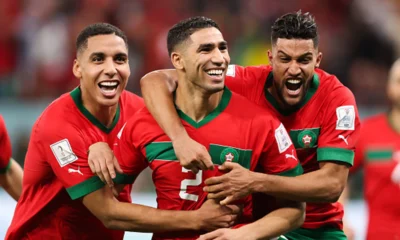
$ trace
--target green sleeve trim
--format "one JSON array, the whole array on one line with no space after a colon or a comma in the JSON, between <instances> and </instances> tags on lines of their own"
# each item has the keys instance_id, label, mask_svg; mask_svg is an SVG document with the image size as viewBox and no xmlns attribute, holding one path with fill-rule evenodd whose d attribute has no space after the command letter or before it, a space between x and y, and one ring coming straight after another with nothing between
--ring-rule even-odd
<instances>
[{"instance_id":1,"label":"green sleeve trim","mask_svg":"<svg viewBox=\"0 0 400 240\"><path fill-rule=\"evenodd\" d=\"M353 166L354 158L354 151L346 149L340 148L318 148L317 151L317 161L337 161L344 162Z\"/></svg>"},{"instance_id":2,"label":"green sleeve trim","mask_svg":"<svg viewBox=\"0 0 400 240\"><path fill-rule=\"evenodd\" d=\"M0 174L5 174L10 168L12 163L12 159L10 158L8 163L6 167L1 169L0 170Z\"/></svg>"},{"instance_id":3,"label":"green sleeve trim","mask_svg":"<svg viewBox=\"0 0 400 240\"><path fill-rule=\"evenodd\" d=\"M277 174L277 175L282 176L293 177L298 176L303 174L303 169L300 163L298 163L298 165L294 168L291 169Z\"/></svg>"},{"instance_id":4,"label":"green sleeve trim","mask_svg":"<svg viewBox=\"0 0 400 240\"><path fill-rule=\"evenodd\" d=\"M72 200L74 200L80 198L100 189L104 187L105 185L98 176L94 176L74 186L70 187L66 189ZM113 181L118 184L132 184L136 178L138 176L136 175L129 175L116 173L116 177Z\"/></svg>"},{"instance_id":5,"label":"green sleeve trim","mask_svg":"<svg viewBox=\"0 0 400 240\"><path fill-rule=\"evenodd\" d=\"M66 189L72 200L74 200L82 197L91 193L104 187L105 184L104 184L98 176L94 176L74 186L70 187Z\"/></svg>"},{"instance_id":6,"label":"green sleeve trim","mask_svg":"<svg viewBox=\"0 0 400 240\"><path fill-rule=\"evenodd\" d=\"M137 176L138 175L131 175L116 173L116 177L113 180L114 183L119 184L133 184L133 183L135 180Z\"/></svg>"}]
</instances>

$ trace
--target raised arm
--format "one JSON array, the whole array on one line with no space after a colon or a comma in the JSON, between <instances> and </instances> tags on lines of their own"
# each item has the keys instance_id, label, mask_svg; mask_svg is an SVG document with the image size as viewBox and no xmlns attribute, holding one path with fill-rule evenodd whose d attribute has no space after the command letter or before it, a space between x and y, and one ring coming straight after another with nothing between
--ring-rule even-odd
<instances>
[{"instance_id":1,"label":"raised arm","mask_svg":"<svg viewBox=\"0 0 400 240\"><path fill-rule=\"evenodd\" d=\"M4 189L11 197L17 201L18 201L22 191L22 181L23 171L21 167L15 160L11 158L8 166L2 174L0 171L0 186L4 188Z\"/></svg>"},{"instance_id":2,"label":"raised arm","mask_svg":"<svg viewBox=\"0 0 400 240\"><path fill-rule=\"evenodd\" d=\"M177 86L177 75L176 70L159 70L147 74L140 80L142 94L144 98L147 107L160 126L171 140L178 159L183 167L191 170L196 174L200 169L203 170L212 169L213 165L209 154L206 148L202 145L191 139L182 125L181 121L176 111L173 99L173 93Z\"/></svg>"}]
</instances>

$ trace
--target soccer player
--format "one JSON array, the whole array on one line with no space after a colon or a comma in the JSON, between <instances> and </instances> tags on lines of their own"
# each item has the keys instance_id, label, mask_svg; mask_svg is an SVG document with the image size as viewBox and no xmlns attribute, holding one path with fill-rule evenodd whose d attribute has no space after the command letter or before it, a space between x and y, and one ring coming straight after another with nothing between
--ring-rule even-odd
<instances>
[{"instance_id":1,"label":"soccer player","mask_svg":"<svg viewBox=\"0 0 400 240\"><path fill-rule=\"evenodd\" d=\"M23 173L22 169L18 163L11 157L12 150L10 141L5 124L3 117L0 114L0 186L4 188L4 190L8 192L9 195L17 201L18 201L22 191L22 177Z\"/></svg>"},{"instance_id":2,"label":"soccer player","mask_svg":"<svg viewBox=\"0 0 400 240\"><path fill-rule=\"evenodd\" d=\"M184 127L192 137L207 147L214 164L221 165L225 162L234 162L246 169L253 170L258 164L266 173L289 176L295 176L302 173L293 145L283 125L273 116L241 96L224 87L225 74L230 60L227 45L216 23L210 19L203 17L195 17L181 21L169 30L167 41L168 50L173 64L177 71L179 86L176 90L175 97L176 111ZM153 169L153 180L156 187L158 208L163 209L186 210L198 209L207 198L207 193L203 191L204 179L221 174L217 169L195 173L181 166L174 152L171 141L159 126L148 110L144 108L138 112L128 122L122 131L114 151L124 173L134 177L147 167ZM299 226L303 221L302 204L294 201L276 199L276 208L259 221L235 230L236 236L241 239L251 239L272 238ZM153 239L196 239L200 232L181 232L172 234L155 234ZM243 202L245 206L241 223L251 222L251 199L247 198Z\"/></svg>"},{"instance_id":3,"label":"soccer player","mask_svg":"<svg viewBox=\"0 0 400 240\"><path fill-rule=\"evenodd\" d=\"M393 65L390 71L387 86L387 95L392 104L391 108L389 112L376 115L368 118L363 121L360 137L356 150L354 165L351 169L351 173L364 167L364 191L366 202L368 206L368 214L369 218L368 223L367 240L386 239L400 239L400 209L399 205L400 197L400 58Z\"/></svg>"},{"instance_id":4,"label":"soccer player","mask_svg":"<svg viewBox=\"0 0 400 240\"><path fill-rule=\"evenodd\" d=\"M79 35L76 42L77 54L73 67L73 73L80 81L80 85L72 91L63 95L48 106L33 126L31 137L25 162L25 172L22 194L16 208L12 222L5 239L123 239L123 230L158 231L197 229L224 226L228 226L227 222L231 221L232 211L225 208L221 209L217 204L209 204L203 209L196 211L163 211L130 203L130 186L126 187L116 200L109 186L104 186L100 179L91 172L87 158L89 146L100 141L113 145L118 133L125 123L139 108L144 106L141 98L124 90L130 74L126 36L121 30L109 24L100 23L88 26Z\"/></svg>"},{"instance_id":5,"label":"soccer player","mask_svg":"<svg viewBox=\"0 0 400 240\"><path fill-rule=\"evenodd\" d=\"M209 198L225 198L222 203L227 203L252 193L258 192L294 200L307 202L305 223L302 227L286 235L291 239L347 239L342 230L343 207L337 201L346 184L349 168L353 163L354 147L359 135L359 117L354 97L350 90L341 84L336 77L318 68L323 55L318 50L318 36L316 23L310 14L298 12L286 14L276 20L272 27L272 50L268 51L270 66L248 67L230 66L227 72L226 84L233 92L237 92L260 106L273 112L284 124L296 148L299 159L304 169L305 174L294 178L249 172L238 164L227 163L221 170L230 170L229 173L206 181ZM186 160L183 165L196 170L206 168L207 153L202 146L192 140L179 120L172 101L172 92L176 87L176 72L172 70L160 70L147 75L141 80L142 92L148 108L167 135L171 138L175 151ZM264 209L266 204L257 197L255 206L257 210Z\"/></svg>"}]
</instances>

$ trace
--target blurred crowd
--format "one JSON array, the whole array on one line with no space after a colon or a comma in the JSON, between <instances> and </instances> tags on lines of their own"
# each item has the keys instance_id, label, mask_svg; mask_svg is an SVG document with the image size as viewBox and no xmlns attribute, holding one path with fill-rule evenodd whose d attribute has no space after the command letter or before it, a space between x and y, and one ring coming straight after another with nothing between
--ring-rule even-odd
<instances>
[{"instance_id":1,"label":"blurred crowd","mask_svg":"<svg viewBox=\"0 0 400 240\"><path fill-rule=\"evenodd\" d=\"M266 50L270 47L270 25L276 18L286 12L301 10L310 12L314 15L319 26L320 40L320 49L323 53L322 69L338 76L341 81L353 90L359 105L385 106L386 102L384 90L388 69L400 51L400 37L393 32L400 18L400 2L395 0L331 0L327 1L307 0L283 0L279 1L249 0L165 0L161 1L147 0L0 0L0 24L3 28L0 32L0 98L13 98L30 101L42 98L54 98L76 86L79 82L72 75L72 63L75 56L75 40L77 35L86 25L96 22L109 22L121 28L129 37L130 64L132 73L127 89L140 95L139 79L149 71L171 67L166 48L166 33L172 25L182 19L196 15L204 15L213 19L219 23L228 42L232 63L246 65L267 64Z\"/></svg>"}]
</instances>

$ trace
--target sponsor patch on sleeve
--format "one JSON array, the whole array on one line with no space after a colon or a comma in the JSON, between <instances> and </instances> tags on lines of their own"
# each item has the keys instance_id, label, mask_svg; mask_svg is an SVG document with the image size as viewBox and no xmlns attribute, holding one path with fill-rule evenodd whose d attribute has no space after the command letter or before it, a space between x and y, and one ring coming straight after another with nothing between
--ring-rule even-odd
<instances>
[{"instance_id":1,"label":"sponsor patch on sleeve","mask_svg":"<svg viewBox=\"0 0 400 240\"><path fill-rule=\"evenodd\" d=\"M235 65L229 65L227 69L226 76L228 76L235 77Z\"/></svg>"},{"instance_id":2,"label":"sponsor patch on sleeve","mask_svg":"<svg viewBox=\"0 0 400 240\"><path fill-rule=\"evenodd\" d=\"M69 142L67 138L57 142L50 145L50 147L54 155L61 167L65 167L64 166L77 160L78 158L73 152Z\"/></svg>"},{"instance_id":3,"label":"sponsor patch on sleeve","mask_svg":"<svg viewBox=\"0 0 400 240\"><path fill-rule=\"evenodd\" d=\"M355 110L353 105L350 105L346 106L342 106L337 108L336 111L337 117L336 130L354 130L355 122Z\"/></svg>"},{"instance_id":4,"label":"sponsor patch on sleeve","mask_svg":"<svg viewBox=\"0 0 400 240\"><path fill-rule=\"evenodd\" d=\"M287 150L292 144L291 140L285 128L282 123L281 123L279 127L275 130L275 137L278 145L279 153L281 153Z\"/></svg>"}]
</instances>

